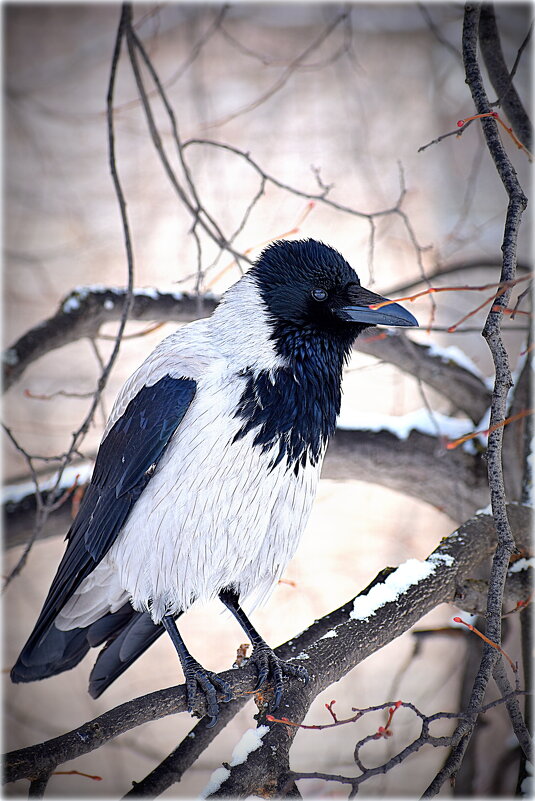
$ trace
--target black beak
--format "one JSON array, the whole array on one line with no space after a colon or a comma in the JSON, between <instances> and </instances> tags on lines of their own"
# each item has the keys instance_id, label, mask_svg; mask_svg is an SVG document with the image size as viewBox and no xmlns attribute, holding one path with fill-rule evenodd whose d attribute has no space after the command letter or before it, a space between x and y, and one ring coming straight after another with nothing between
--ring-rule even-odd
<instances>
[{"instance_id":1,"label":"black beak","mask_svg":"<svg viewBox=\"0 0 535 801\"><path fill-rule=\"evenodd\" d=\"M360 323L372 326L379 325L405 327L412 326L418 327L418 323L415 317L404 307L364 288L359 286L352 286L349 294L350 300L348 304L336 309L335 313L345 321Z\"/></svg>"}]
</instances>

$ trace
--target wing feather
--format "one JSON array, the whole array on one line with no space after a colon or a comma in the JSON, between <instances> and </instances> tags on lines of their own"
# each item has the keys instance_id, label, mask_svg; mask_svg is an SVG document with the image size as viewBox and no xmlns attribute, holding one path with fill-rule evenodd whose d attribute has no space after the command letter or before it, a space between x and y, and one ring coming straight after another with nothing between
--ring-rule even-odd
<instances>
[{"instance_id":1,"label":"wing feather","mask_svg":"<svg viewBox=\"0 0 535 801\"><path fill-rule=\"evenodd\" d=\"M57 615L81 583L103 558L119 534L132 508L147 484L168 443L181 422L195 395L197 383L191 378L174 378L167 374L151 385L143 387L129 402L124 411L105 435L98 453L92 478L77 515L67 535L68 544L35 627L12 672L12 679L21 681L27 672L22 668L43 662L38 649L47 650L45 644ZM20 679L16 670L20 664ZM50 664L50 653L45 660Z\"/></svg>"}]
</instances>

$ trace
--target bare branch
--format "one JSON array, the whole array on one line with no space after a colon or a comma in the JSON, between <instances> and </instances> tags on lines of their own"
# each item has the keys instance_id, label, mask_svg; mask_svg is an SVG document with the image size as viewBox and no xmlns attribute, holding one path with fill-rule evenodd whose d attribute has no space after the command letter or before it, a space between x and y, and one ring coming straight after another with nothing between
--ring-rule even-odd
<instances>
[{"instance_id":1,"label":"bare branch","mask_svg":"<svg viewBox=\"0 0 535 801\"><path fill-rule=\"evenodd\" d=\"M458 449L447 451L443 450L435 437L414 431L404 440L387 431L374 432L339 428L329 446L323 470L322 477L342 480L349 478L380 484L426 501L456 520L468 519L477 509L488 505L488 487L486 482L484 465L480 457Z\"/></svg>"},{"instance_id":2,"label":"bare branch","mask_svg":"<svg viewBox=\"0 0 535 801\"><path fill-rule=\"evenodd\" d=\"M460 128L456 128L446 133L441 135L427 143L419 147L417 152L419 153L424 151L433 145L439 143L448 138L452 136L461 137L472 123L474 121L470 120L465 123L465 125Z\"/></svg>"},{"instance_id":3,"label":"bare branch","mask_svg":"<svg viewBox=\"0 0 535 801\"><path fill-rule=\"evenodd\" d=\"M520 420L513 426L506 427L503 437L503 462L506 467L504 478L508 500L529 502L529 493L524 491L531 482L530 456L532 445L532 436L533 422L532 417L528 415ZM530 408L532 397L531 379L532 375L532 355L531 350L526 356L526 360L518 378L512 399L507 414L514 415Z\"/></svg>"},{"instance_id":4,"label":"bare branch","mask_svg":"<svg viewBox=\"0 0 535 801\"><path fill-rule=\"evenodd\" d=\"M421 617L440 603L454 601L457 585L482 561L492 553L496 542L493 521L489 515L478 515L443 540L427 561L429 568L427 577L412 585L394 601L382 605L365 620L351 618L354 599L314 623L304 632L276 650L279 657L299 659L302 652L306 655L310 681L305 687L298 679L290 680L286 696L291 706L289 712L299 723L318 693L343 676L354 666L411 627ZM181 685L152 693L121 705L68 733L40 744L9 753L5 760L5 781L9 782L55 769L57 765L98 748L108 741L139 725L186 709L185 687ZM238 670L228 670L220 675L231 684L235 697L251 694L256 682L256 675L252 665ZM522 506L512 506L508 509L518 542L527 546L530 540L531 522L529 510ZM267 752L247 779L250 795L253 787L269 781L269 771L265 770ZM383 572L359 595L366 595L392 569ZM204 714L204 699L198 696L196 712ZM269 691L262 690L261 705L269 701ZM323 638L324 633L336 628L337 637ZM261 752L272 740L265 739ZM285 729L279 724L273 724L273 728ZM285 733L284 737L294 737Z\"/></svg>"},{"instance_id":5,"label":"bare branch","mask_svg":"<svg viewBox=\"0 0 535 801\"><path fill-rule=\"evenodd\" d=\"M157 797L173 784L179 782L186 770L192 765L227 724L250 699L250 695L245 695L221 706L217 722L212 728L208 728L203 720L196 724L192 730L168 756L141 781L133 781L133 788L125 794L124 798L141 797Z\"/></svg>"},{"instance_id":6,"label":"bare branch","mask_svg":"<svg viewBox=\"0 0 535 801\"><path fill-rule=\"evenodd\" d=\"M272 86L258 98L250 104L223 118L211 123L210 127L219 127L244 114L256 109L264 103L285 85L294 73L310 54L316 51L338 26L342 22L347 18L349 12L345 12L336 16L332 22L294 59L282 73Z\"/></svg>"},{"instance_id":7,"label":"bare branch","mask_svg":"<svg viewBox=\"0 0 535 801\"><path fill-rule=\"evenodd\" d=\"M447 451L435 437L414 431L404 440L389 431L370 431L363 429L339 429L328 446L322 473L323 478L339 480L358 480L382 485L410 495L430 504L456 520L468 519L477 509L487 506L489 498L484 464L480 455L467 452L461 448ZM5 511L4 547L9 548L26 543L36 508L36 493L30 492L15 503L7 502ZM46 524L40 525L36 539L57 536L69 528L72 521L69 504L58 507ZM41 492L46 503L53 505L57 499L57 493Z\"/></svg>"},{"instance_id":8,"label":"bare branch","mask_svg":"<svg viewBox=\"0 0 535 801\"><path fill-rule=\"evenodd\" d=\"M102 367L95 391L92 396L90 407L78 429L73 433L68 450L60 459L55 486L50 496L52 499L55 490L60 484L64 470L76 455L94 417L96 410L101 402L101 397L119 353L123 334L133 301L134 266L132 246L125 201L116 167L115 154L115 141L113 111L113 102L116 76L123 36L128 19L128 7L124 6L122 10L113 52L107 96L107 122L109 165L120 210L127 263L127 286L123 299L118 330L110 357ZM22 570L34 542L42 531L52 510L52 503L42 501L32 462L34 458L19 445L10 431L4 426L12 442L25 457L34 480L37 507L32 534L20 559L7 578L4 587ZM16 352L9 351L8 363L17 362L18 357Z\"/></svg>"},{"instance_id":9,"label":"bare branch","mask_svg":"<svg viewBox=\"0 0 535 801\"><path fill-rule=\"evenodd\" d=\"M434 354L431 346L419 344L402 335L380 337L364 333L357 341L355 348L359 351L395 365L403 371L418 378L450 400L455 408L464 412L477 424L490 404L490 393L483 382L478 376L464 368L452 359L448 359L447 352Z\"/></svg>"},{"instance_id":10,"label":"bare branch","mask_svg":"<svg viewBox=\"0 0 535 801\"><path fill-rule=\"evenodd\" d=\"M120 319L126 295L125 290L117 288L90 289L82 287L74 290L61 302L56 314L28 331L4 353L4 390L9 389L21 376L26 368L34 361L52 350L83 338L95 339L102 325ZM186 293L162 293L151 290L149 295L142 290L135 290L129 319L140 321L167 321L172 320L189 321L198 318L197 298ZM216 305L213 297L204 297L205 314L210 313Z\"/></svg>"},{"instance_id":11,"label":"bare branch","mask_svg":"<svg viewBox=\"0 0 535 801\"><path fill-rule=\"evenodd\" d=\"M462 272L466 272L476 269L489 269L493 271L497 268L501 269L502 264L501 260L492 259L480 259L464 260L443 265L439 265L433 270L427 273L427 278L432 282L438 278L442 278ZM422 278L419 276L411 281L404 281L395 285L391 286L384 290L383 294L395 297L396 295L403 294L416 288L422 284ZM527 263L517 263L517 271L520 273L530 273L532 268Z\"/></svg>"},{"instance_id":12,"label":"bare branch","mask_svg":"<svg viewBox=\"0 0 535 801\"><path fill-rule=\"evenodd\" d=\"M530 119L514 86L503 54L493 3L482 3L479 29L479 42L486 68L493 86L499 99L499 103L503 109L517 137L528 150L532 150L532 127Z\"/></svg>"},{"instance_id":13,"label":"bare branch","mask_svg":"<svg viewBox=\"0 0 535 801\"><path fill-rule=\"evenodd\" d=\"M19 379L30 364L50 351L82 338L96 338L101 326L118 318L125 290L110 288L97 289L77 288L62 301L56 314L27 332L7 350L4 359L4 386L7 390ZM380 338L363 334L357 341L356 349L394 364L410 374L419 373L420 378L438 391L446 394L457 408L464 411L475 421L480 419L489 403L489 395L485 386L474 374L451 361L433 355L428 346L402 341L397 335ZM198 297L190 294L135 290L130 319L138 321L175 322L189 322L199 317ZM218 301L210 294L202 297L201 316L210 314Z\"/></svg>"},{"instance_id":14,"label":"bare branch","mask_svg":"<svg viewBox=\"0 0 535 801\"><path fill-rule=\"evenodd\" d=\"M504 588L510 556L515 545L507 513L502 462L503 427L498 425L505 419L508 393L512 383L507 354L500 331L503 308L507 308L511 287L504 292L501 291L489 313L483 332L493 358L495 369L495 383L492 397L490 427L499 426L490 432L487 453L488 475L492 507L498 541L492 564L487 600L486 627L487 638L499 646L501 642L501 618ZM495 119L486 116L481 122L487 146L509 198L502 249L503 259L500 281L512 281L515 277L517 236L523 211L528 202L518 182L515 171L500 140ZM430 797L436 794L444 782L458 770L474 729L483 701L486 689L500 656L497 650L485 642L481 661L467 709L467 718L457 726L458 742L441 770L425 791L424 797ZM490 113L490 106L484 87L477 58L477 46L481 6L467 4L465 8L462 41L466 79L478 114Z\"/></svg>"}]
</instances>

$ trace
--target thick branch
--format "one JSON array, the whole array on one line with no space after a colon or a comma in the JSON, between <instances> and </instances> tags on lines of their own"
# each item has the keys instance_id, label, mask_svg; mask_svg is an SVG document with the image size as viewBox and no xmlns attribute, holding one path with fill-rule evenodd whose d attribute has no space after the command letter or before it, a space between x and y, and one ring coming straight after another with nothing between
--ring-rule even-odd
<instances>
[{"instance_id":1,"label":"thick branch","mask_svg":"<svg viewBox=\"0 0 535 801\"><path fill-rule=\"evenodd\" d=\"M307 654L306 666L312 679L305 689L298 680L293 680L287 697L292 698L295 692L305 693L308 706L317 693L342 677L357 664L408 629L421 617L440 603L454 601L457 587L477 565L491 554L496 542L493 521L490 516L478 515L443 540L429 560L436 567L426 579L413 585L394 602L386 603L366 620L355 620L350 617L354 599L313 624L304 632L277 649L277 654L283 658L298 657L302 652ZM143 723L186 710L184 685L152 693L119 706L66 734L43 743L10 753L5 758L5 782L36 776L48 770L54 770L58 764L94 750L109 740ZM238 670L230 670L220 674L231 684L235 697L250 694L256 682L255 671L251 666ZM529 548L531 527L530 510L522 506L510 506L509 513L518 544ZM249 790L269 778L262 774L251 777ZM204 700L198 696L197 712L204 713ZM331 629L336 629L337 636L321 639Z\"/></svg>"},{"instance_id":2,"label":"thick branch","mask_svg":"<svg viewBox=\"0 0 535 801\"><path fill-rule=\"evenodd\" d=\"M389 487L427 502L449 515L453 520L466 520L478 509L488 505L488 490L483 462L480 456L467 453L460 447L450 451L444 449L435 437L414 431L404 440L387 431L376 432L346 429L339 429L329 446L322 476L339 480L349 477Z\"/></svg>"},{"instance_id":3,"label":"thick branch","mask_svg":"<svg viewBox=\"0 0 535 801\"><path fill-rule=\"evenodd\" d=\"M532 433L533 423L532 416L528 415L505 429L503 440L503 462L506 467L504 476L507 498L514 501L521 501L526 477L525 473L531 469L529 459L532 447ZM532 396L531 388L532 372L532 355L530 351L522 369L515 388L514 395L507 414L512 416L530 408Z\"/></svg>"},{"instance_id":4,"label":"thick branch","mask_svg":"<svg viewBox=\"0 0 535 801\"><path fill-rule=\"evenodd\" d=\"M489 498L484 466L480 455L468 453L461 447L447 452L437 438L415 431L404 440L387 431L373 431L339 428L328 447L322 473L323 478L342 480L358 480L382 485L425 501L457 520L467 519L478 509L487 506ZM34 490L28 487L28 493L18 500L7 502L4 507L4 548L10 548L25 544L32 526L36 507ZM71 504L67 501L54 511L37 535L38 539L59 535L68 529L72 521Z\"/></svg>"},{"instance_id":5,"label":"thick branch","mask_svg":"<svg viewBox=\"0 0 535 801\"><path fill-rule=\"evenodd\" d=\"M27 332L4 353L4 390L8 389L16 382L31 363L50 351L84 338L95 338L103 324L118 321L125 291L111 288L79 288L70 293L61 303L55 315ZM457 408L465 412L475 421L480 420L489 403L489 393L482 381L475 375L458 364L433 355L429 347L413 343L394 335L380 339L375 335L363 334L357 341L355 349L392 363L409 374L419 376L423 381L448 397ZM153 322L188 322L211 313L218 302L212 295L200 297L185 293L167 293L154 290L139 290L135 293L133 307L129 316L131 320Z\"/></svg>"},{"instance_id":6,"label":"thick branch","mask_svg":"<svg viewBox=\"0 0 535 801\"><path fill-rule=\"evenodd\" d=\"M141 781L133 781L133 788L125 794L124 798L140 797L153 798L164 792L167 788L181 780L182 776L186 771L192 765L227 724L250 699L247 694L221 706L217 723L211 728L207 728L204 720L199 721L179 745L155 768Z\"/></svg>"},{"instance_id":7,"label":"thick branch","mask_svg":"<svg viewBox=\"0 0 535 801\"><path fill-rule=\"evenodd\" d=\"M450 400L455 409L465 412L475 423L479 422L490 404L490 393L483 382L478 376L464 368L452 359L448 359L446 355L434 355L432 347L415 343L404 335L387 336L380 339L375 332L367 336L365 332L357 341L355 349L395 365L401 370L419 379Z\"/></svg>"},{"instance_id":8,"label":"thick branch","mask_svg":"<svg viewBox=\"0 0 535 801\"><path fill-rule=\"evenodd\" d=\"M425 579L412 586L394 602L385 604L365 622L351 619L352 603L342 607L349 618L340 623L332 622L331 626L336 632L336 636L317 640L303 652L307 655L306 666L310 676L310 683L305 688L294 680L284 716L296 723L301 723L316 695L348 672L356 664L389 642L416 622L424 610L429 611L441 602L454 600L456 587L462 576L472 569L473 546L483 549L476 559L490 555L494 544L491 518L486 518L489 524L486 535L480 538L482 517L476 517L444 540L427 562L438 561L442 566ZM269 798L277 795L287 762L287 753L298 729L275 723L264 737L262 747L250 755L245 763L231 769L230 775L217 791L208 797L246 797L253 793ZM517 507L513 514L516 518L516 510L521 510L517 520L524 518L528 526L529 513L524 507ZM453 560L451 566L442 563L442 558L448 561L451 556ZM273 759L277 752L281 753L280 759ZM382 626L376 625L380 618Z\"/></svg>"},{"instance_id":9,"label":"thick branch","mask_svg":"<svg viewBox=\"0 0 535 801\"><path fill-rule=\"evenodd\" d=\"M4 390L8 389L16 382L31 363L51 351L83 338L95 338L103 324L120 320L126 292L122 289L81 287L74 290L63 300L54 316L38 324L23 335L3 353L3 368ZM190 321L209 313L215 308L216 302L213 298L207 297L201 299L186 293L161 293L154 290L137 290L134 294L133 306L129 314L129 320L164 322L172 320Z\"/></svg>"}]
</instances>

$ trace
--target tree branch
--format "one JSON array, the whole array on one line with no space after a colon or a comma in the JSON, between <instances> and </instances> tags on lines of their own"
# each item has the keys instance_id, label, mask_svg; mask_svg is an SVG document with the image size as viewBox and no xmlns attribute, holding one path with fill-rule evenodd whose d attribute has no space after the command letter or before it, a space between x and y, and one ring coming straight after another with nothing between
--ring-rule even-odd
<instances>
[{"instance_id":1,"label":"tree branch","mask_svg":"<svg viewBox=\"0 0 535 801\"><path fill-rule=\"evenodd\" d=\"M374 432L362 430L339 428L328 449L322 476L339 480L350 478L380 484L426 501L456 520L468 519L477 509L488 505L488 489L485 478L485 469L480 457L466 452L459 448L449 451L444 450L436 438L413 430L405 441L386 431Z\"/></svg>"},{"instance_id":2,"label":"tree branch","mask_svg":"<svg viewBox=\"0 0 535 801\"><path fill-rule=\"evenodd\" d=\"M503 427L499 425L505 419L508 393L512 383L507 354L501 334L502 310L507 307L511 291L509 287L497 297L489 313L482 333L490 349L495 367L495 380L491 406L490 431L487 452L488 476L493 514L497 535L497 544L492 563L486 613L486 635L494 643L501 645L501 619L504 588L510 556L515 546L507 511L503 476L502 453ZM502 248L503 258L500 282L512 282L515 276L517 236L523 211L528 202L518 182L516 174L499 137L496 120L486 116L481 122L487 146L509 198ZM480 665L466 712L466 718L460 722L456 730L459 740L443 767L425 791L424 797L430 797L438 793L443 783L458 770L475 727L489 680L495 670L500 654L494 647L485 643ZM462 41L463 58L467 83L470 89L477 114L490 113L490 106L484 87L477 57L477 45L481 6L468 4L465 6Z\"/></svg>"},{"instance_id":3,"label":"tree branch","mask_svg":"<svg viewBox=\"0 0 535 801\"><path fill-rule=\"evenodd\" d=\"M417 343L402 334L390 336L378 337L375 329L373 333L361 335L356 344L356 350L367 354L394 365L404 372L419 379L450 400L455 409L465 412L475 423L479 422L490 404L491 394L479 377L448 357L447 352L434 354L432 346Z\"/></svg>"},{"instance_id":4,"label":"tree branch","mask_svg":"<svg viewBox=\"0 0 535 801\"><path fill-rule=\"evenodd\" d=\"M476 259L469 259L438 266L427 273L427 279L432 282L452 275L478 269L484 269L493 271L497 268L501 268L502 261L498 259L492 258L485 259L480 258ZM394 297L400 294L405 294L422 285L423 281L420 275L411 280L399 282L385 289L383 293L389 297ZM520 261L517 265L517 271L520 273L531 273L532 269L530 265Z\"/></svg>"},{"instance_id":5,"label":"tree branch","mask_svg":"<svg viewBox=\"0 0 535 801\"><path fill-rule=\"evenodd\" d=\"M493 3L482 3L479 27L479 43L488 74L498 98L499 103L503 109L517 137L528 150L532 151L532 126L528 115L513 84L503 53Z\"/></svg>"},{"instance_id":6,"label":"tree branch","mask_svg":"<svg viewBox=\"0 0 535 801\"><path fill-rule=\"evenodd\" d=\"M440 603L454 601L457 586L480 562L488 558L496 543L493 521L489 515L477 515L443 540L427 561L433 568L427 578L411 586L394 601L382 606L366 620L351 619L354 599L314 623L304 632L275 650L280 657L300 659L302 653L306 654L306 665L311 680L305 688L298 679L291 681L285 695L287 699L297 698L295 704L309 705L318 693L343 676L354 666L411 627L421 617ZM59 764L96 749L108 741L139 725L186 709L185 689L182 685L154 692L121 705L70 732L40 744L12 752L5 759L5 781L9 782L54 770ZM235 697L250 696L256 682L255 672L252 666L219 674L231 684ZM525 507L512 505L508 510L518 543L529 548L531 527L530 511ZM359 595L364 595L385 578L383 572ZM263 774L250 777L251 788L260 784ZM198 696L196 711L204 714L204 699ZM335 628L338 636L322 639L323 635ZM269 699L269 691L262 690L262 704Z\"/></svg>"},{"instance_id":7,"label":"tree branch","mask_svg":"<svg viewBox=\"0 0 535 801\"><path fill-rule=\"evenodd\" d=\"M154 798L162 793L173 784L178 783L188 768L192 765L227 724L250 699L250 695L245 695L221 706L217 722L212 728L207 728L204 720L199 721L177 747L155 768L141 782L133 781L133 787L123 798L148 797Z\"/></svg>"},{"instance_id":8,"label":"tree branch","mask_svg":"<svg viewBox=\"0 0 535 801\"><path fill-rule=\"evenodd\" d=\"M73 432L67 452L60 457L60 464L57 474L55 489L59 486L64 471L78 450L89 429L118 356L126 324L132 307L134 278L134 259L125 200L117 170L115 154L115 137L113 111L113 105L116 78L122 42L128 18L128 10L125 5L122 10L113 52L106 101L106 119L107 125L109 166L120 211L127 266L127 283L120 309L119 324L111 354L106 362L100 365L101 370L96 388L92 394L92 399L88 410L77 430ZM48 502L42 503L40 496L40 489L35 477L33 466L33 457L20 447L9 429L4 427L15 446L24 456L35 482L35 491L37 506L32 535L21 558L4 582L4 589L15 576L19 574L25 563L33 543L45 525L52 508ZM17 358L17 354L9 352L8 364Z\"/></svg>"},{"instance_id":9,"label":"tree branch","mask_svg":"<svg viewBox=\"0 0 535 801\"><path fill-rule=\"evenodd\" d=\"M322 478L341 480L357 480L378 484L410 495L426 502L458 521L467 519L478 509L487 506L489 497L484 464L480 454L467 452L460 447L447 452L436 437L413 430L405 440L388 431L370 431L363 429L346 429L338 428L328 447L322 472ZM35 492L28 486L28 492L16 501L8 501L4 506L4 547L9 549L27 543L28 529L32 527L36 509ZM68 502L57 507L37 533L36 539L58 536L68 529L72 522L71 506ZM46 502L47 494L42 491L41 496ZM50 499L55 503L57 494Z\"/></svg>"},{"instance_id":10,"label":"tree branch","mask_svg":"<svg viewBox=\"0 0 535 801\"><path fill-rule=\"evenodd\" d=\"M54 316L36 325L17 340L3 355L4 381L4 390L8 389L19 379L30 364L50 351L84 338L96 339L102 325L119 320L125 297L125 290L118 288L103 288L80 287L75 289L61 301L58 309ZM152 290L134 290L132 307L129 320L166 322L172 320L191 321L199 317L199 304L196 296L186 293L165 293ZM202 300L203 311L209 315L217 303L213 297L205 296Z\"/></svg>"},{"instance_id":11,"label":"tree branch","mask_svg":"<svg viewBox=\"0 0 535 801\"><path fill-rule=\"evenodd\" d=\"M109 287L96 288L82 287L74 290L61 302L55 315L27 332L4 353L4 390L9 389L19 379L30 364L50 351L84 338L96 339L102 325L118 320L125 290ZM448 397L456 408L467 413L474 422L480 420L490 401L490 394L481 379L453 361L433 354L430 346L420 345L398 335L391 335L380 338L375 334L369 335L363 334L356 342L356 350L394 364L410 375L418 375L420 379ZM185 293L167 293L151 289L135 290L129 320L156 322L188 322L210 314L217 304L217 299L210 295L201 296Z\"/></svg>"},{"instance_id":12,"label":"tree branch","mask_svg":"<svg viewBox=\"0 0 535 801\"><path fill-rule=\"evenodd\" d=\"M530 456L532 448L532 434L533 422L531 416L526 416L512 426L507 426L503 436L503 462L506 467L504 475L505 486L508 499L516 501L527 500L523 497L527 478L529 484L530 476L525 474L530 472ZM526 360L518 378L512 399L507 414L514 415L531 407L532 391L531 381L532 377L532 355L531 351L526 354Z\"/></svg>"}]
</instances>

